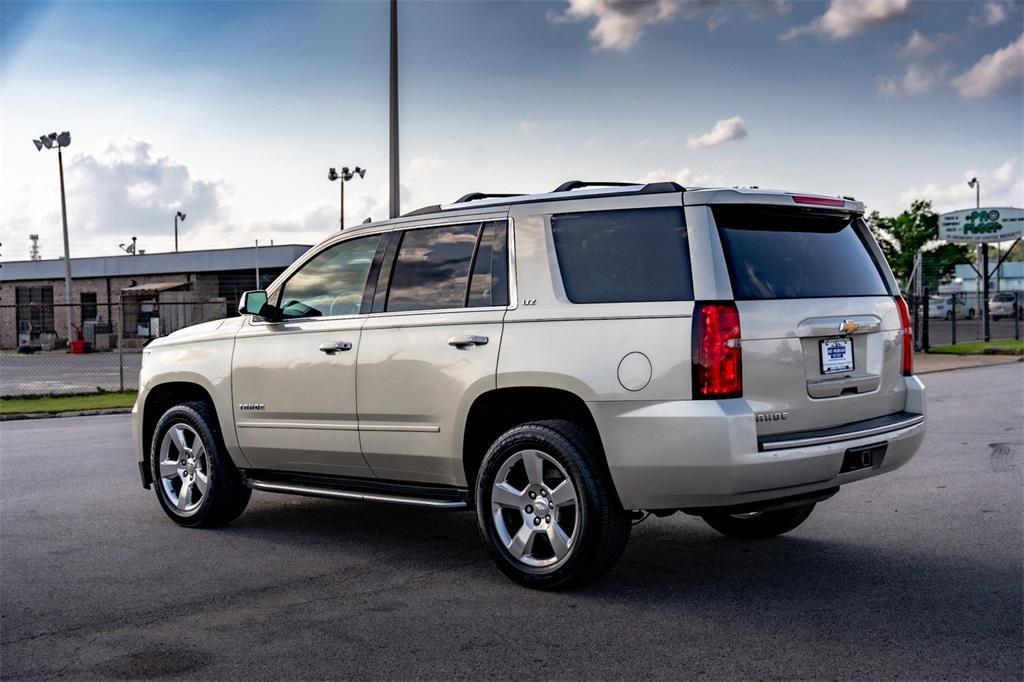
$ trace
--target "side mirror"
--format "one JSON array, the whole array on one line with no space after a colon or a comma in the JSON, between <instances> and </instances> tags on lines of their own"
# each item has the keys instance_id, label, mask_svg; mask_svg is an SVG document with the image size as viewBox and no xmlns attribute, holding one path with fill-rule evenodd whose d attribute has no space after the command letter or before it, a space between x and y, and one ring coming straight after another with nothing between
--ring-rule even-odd
<instances>
[{"instance_id":1,"label":"side mirror","mask_svg":"<svg viewBox=\"0 0 1024 682\"><path fill-rule=\"evenodd\" d=\"M274 307L269 305L267 292L263 290L253 290L244 292L241 297L239 303L238 311L240 315L253 315L273 319Z\"/></svg>"}]
</instances>

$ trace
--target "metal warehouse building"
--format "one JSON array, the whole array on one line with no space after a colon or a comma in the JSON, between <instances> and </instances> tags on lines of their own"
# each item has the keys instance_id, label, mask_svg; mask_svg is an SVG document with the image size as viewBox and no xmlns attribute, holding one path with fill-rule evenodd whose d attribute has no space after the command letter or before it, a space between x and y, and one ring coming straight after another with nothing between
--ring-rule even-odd
<instances>
[{"instance_id":1,"label":"metal warehouse building","mask_svg":"<svg viewBox=\"0 0 1024 682\"><path fill-rule=\"evenodd\" d=\"M250 247L149 254L80 258L71 259L71 301L65 300L64 259L4 262L0 267L0 348L9 349L51 338L58 348L66 343L67 315L87 340L99 329L140 345L148 338L163 335L189 324L236 314L237 302L242 291L264 287L308 249L306 245L281 245L256 248Z\"/></svg>"}]
</instances>

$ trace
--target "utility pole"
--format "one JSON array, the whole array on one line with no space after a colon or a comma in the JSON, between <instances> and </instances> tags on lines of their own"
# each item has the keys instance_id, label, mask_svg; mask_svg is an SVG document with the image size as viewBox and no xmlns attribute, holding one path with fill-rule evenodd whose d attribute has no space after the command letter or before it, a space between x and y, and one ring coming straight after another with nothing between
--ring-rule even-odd
<instances>
[{"instance_id":1,"label":"utility pole","mask_svg":"<svg viewBox=\"0 0 1024 682\"><path fill-rule=\"evenodd\" d=\"M390 0L389 82L389 217L393 219L400 215L399 168L400 157L399 150L399 140L398 61L398 5L397 0Z\"/></svg>"},{"instance_id":2,"label":"utility pole","mask_svg":"<svg viewBox=\"0 0 1024 682\"><path fill-rule=\"evenodd\" d=\"M174 238L175 236L174 251L177 253L179 249L178 238L178 224L179 218L183 223L186 218L186 214L180 211L176 211L175 217L174 228Z\"/></svg>"},{"instance_id":3,"label":"utility pole","mask_svg":"<svg viewBox=\"0 0 1024 682\"><path fill-rule=\"evenodd\" d=\"M333 167L329 169L327 178L331 181L335 181L340 180L340 205L339 222L340 230L344 230L344 193L345 183L352 180L357 174L359 178L364 178L367 169L356 166L353 170L346 166L342 168L340 173Z\"/></svg>"},{"instance_id":4,"label":"utility pole","mask_svg":"<svg viewBox=\"0 0 1024 682\"><path fill-rule=\"evenodd\" d=\"M56 145L58 153L62 222L63 227L65 286L65 299L67 314L67 341L69 345L73 338L72 306L71 293L71 271L69 247L69 240L62 155L62 149L70 144L70 133L66 131L59 134L55 133L40 136L39 140L32 140L38 151L45 147L50 150Z\"/></svg>"},{"instance_id":5,"label":"utility pole","mask_svg":"<svg viewBox=\"0 0 1024 682\"><path fill-rule=\"evenodd\" d=\"M62 218L65 274L65 298L67 305L67 340L70 347L73 336L71 285L71 271L69 247L69 240L65 189L61 145L58 148L58 157L60 181L61 204Z\"/></svg>"},{"instance_id":6,"label":"utility pole","mask_svg":"<svg viewBox=\"0 0 1024 682\"><path fill-rule=\"evenodd\" d=\"M981 243L982 257L982 264L981 273L983 278L982 293L983 333L983 338L986 342L990 341L989 292L989 266L988 243ZM976 210L980 209L980 182L977 177L968 180L968 186L976 189Z\"/></svg>"}]
</instances>

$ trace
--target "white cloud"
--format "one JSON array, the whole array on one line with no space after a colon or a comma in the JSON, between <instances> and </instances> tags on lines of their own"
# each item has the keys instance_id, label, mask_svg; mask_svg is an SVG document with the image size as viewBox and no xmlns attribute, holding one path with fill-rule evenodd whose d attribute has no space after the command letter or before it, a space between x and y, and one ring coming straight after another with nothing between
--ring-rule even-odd
<instances>
[{"instance_id":1,"label":"white cloud","mask_svg":"<svg viewBox=\"0 0 1024 682\"><path fill-rule=\"evenodd\" d=\"M596 19L596 23L590 34L598 49L626 52L636 45L647 26L671 21L677 14L681 4L680 0L639 0L634 2L619 0L569 0L569 5L563 14L549 13L549 20L559 23L584 21L592 18Z\"/></svg>"},{"instance_id":2,"label":"white cloud","mask_svg":"<svg viewBox=\"0 0 1024 682\"><path fill-rule=\"evenodd\" d=\"M903 57L910 59L915 59L925 57L934 52L938 47L937 42L926 37L915 29L911 34L906 44L901 48L900 53Z\"/></svg>"},{"instance_id":3,"label":"white cloud","mask_svg":"<svg viewBox=\"0 0 1024 682\"><path fill-rule=\"evenodd\" d=\"M447 167L447 162L443 160L427 157L414 157L408 164L408 169L411 175L418 176L426 176L444 169Z\"/></svg>"},{"instance_id":4,"label":"white cloud","mask_svg":"<svg viewBox=\"0 0 1024 682\"><path fill-rule=\"evenodd\" d=\"M973 207L975 199L975 190L967 185L967 180L976 176L981 181L981 202L983 206L1019 206L1024 204L1024 178L1022 180L1020 158L1012 157L990 171L966 170L961 180L945 186L933 183L918 187L911 187L901 195L902 203L909 205L911 201L918 199L927 199L932 201L936 210L942 212Z\"/></svg>"},{"instance_id":5,"label":"white cloud","mask_svg":"<svg viewBox=\"0 0 1024 682\"><path fill-rule=\"evenodd\" d=\"M519 130L522 135L530 135L537 127L537 123L533 121L521 121L519 124Z\"/></svg>"},{"instance_id":6,"label":"white cloud","mask_svg":"<svg viewBox=\"0 0 1024 682\"><path fill-rule=\"evenodd\" d=\"M928 93L945 83L948 64L943 64L939 66L930 68L913 62L908 67L902 79L890 78L883 78L879 85L879 94L897 98Z\"/></svg>"},{"instance_id":7,"label":"white cloud","mask_svg":"<svg viewBox=\"0 0 1024 682\"><path fill-rule=\"evenodd\" d=\"M759 2L736 3L725 0L568 0L568 6L563 13L549 12L548 19L554 23L582 22L592 20L597 21L589 34L597 49L626 52L633 48L642 37L647 27L673 21L679 14L688 19L704 13L710 13L707 23L708 30L713 31L729 19L735 9L739 7L750 15L760 15L767 11L783 15L789 11L789 3L785 0L763 0Z\"/></svg>"},{"instance_id":8,"label":"white cloud","mask_svg":"<svg viewBox=\"0 0 1024 682\"><path fill-rule=\"evenodd\" d=\"M690 168L686 167L676 171L656 170L650 172L639 181L644 184L649 183L671 181L688 188L698 187L721 186L725 184L721 176L713 174L695 174Z\"/></svg>"},{"instance_id":9,"label":"white cloud","mask_svg":"<svg viewBox=\"0 0 1024 682\"><path fill-rule=\"evenodd\" d=\"M967 98L980 98L989 96L1007 89L1013 84L1019 88L1024 77L1024 33L1015 42L984 57L966 72L953 79L952 83L958 90L961 96Z\"/></svg>"},{"instance_id":10,"label":"white cloud","mask_svg":"<svg viewBox=\"0 0 1024 682\"><path fill-rule=\"evenodd\" d=\"M990 27L1001 24L1009 18L1010 11L1007 3L994 1L989 1L984 4L979 13L972 16L972 22L979 26Z\"/></svg>"},{"instance_id":11,"label":"white cloud","mask_svg":"<svg viewBox=\"0 0 1024 682\"><path fill-rule=\"evenodd\" d=\"M114 245L134 235L140 237L140 245L145 248L145 237L173 237L173 217L177 209L187 213L187 220L178 229L183 234L221 224L228 214L223 201L229 189L224 181L195 178L185 164L154 154L150 143L131 140L122 143L111 144L100 154L81 153L74 156L66 166L69 208L78 239L84 236L96 243L108 241Z\"/></svg>"},{"instance_id":12,"label":"white cloud","mask_svg":"<svg viewBox=\"0 0 1024 682\"><path fill-rule=\"evenodd\" d=\"M872 26L889 22L905 15L908 11L910 0L831 0L828 8L825 13L807 24L794 27L782 34L781 39L789 40L805 34L811 34L835 40L848 38Z\"/></svg>"},{"instance_id":13,"label":"white cloud","mask_svg":"<svg viewBox=\"0 0 1024 682\"><path fill-rule=\"evenodd\" d=\"M698 135L688 136L687 145L688 149L697 149L717 146L732 141L744 139L747 135L743 119L737 115L730 118L717 121L709 132Z\"/></svg>"}]
</instances>

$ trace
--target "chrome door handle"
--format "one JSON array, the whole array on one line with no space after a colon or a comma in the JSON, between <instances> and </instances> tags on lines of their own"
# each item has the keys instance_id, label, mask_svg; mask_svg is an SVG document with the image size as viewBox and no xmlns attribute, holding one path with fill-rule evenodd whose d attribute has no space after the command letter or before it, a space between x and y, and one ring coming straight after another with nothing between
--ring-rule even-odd
<instances>
[{"instance_id":1,"label":"chrome door handle","mask_svg":"<svg viewBox=\"0 0 1024 682\"><path fill-rule=\"evenodd\" d=\"M343 351L347 351L352 349L352 343L347 341L340 341L336 342L324 343L319 346L319 350L324 353L329 355L333 355Z\"/></svg>"},{"instance_id":2,"label":"chrome door handle","mask_svg":"<svg viewBox=\"0 0 1024 682\"><path fill-rule=\"evenodd\" d=\"M448 345L461 349L465 349L470 347L486 345L489 340L487 336L469 335L451 337L448 341Z\"/></svg>"}]
</instances>

